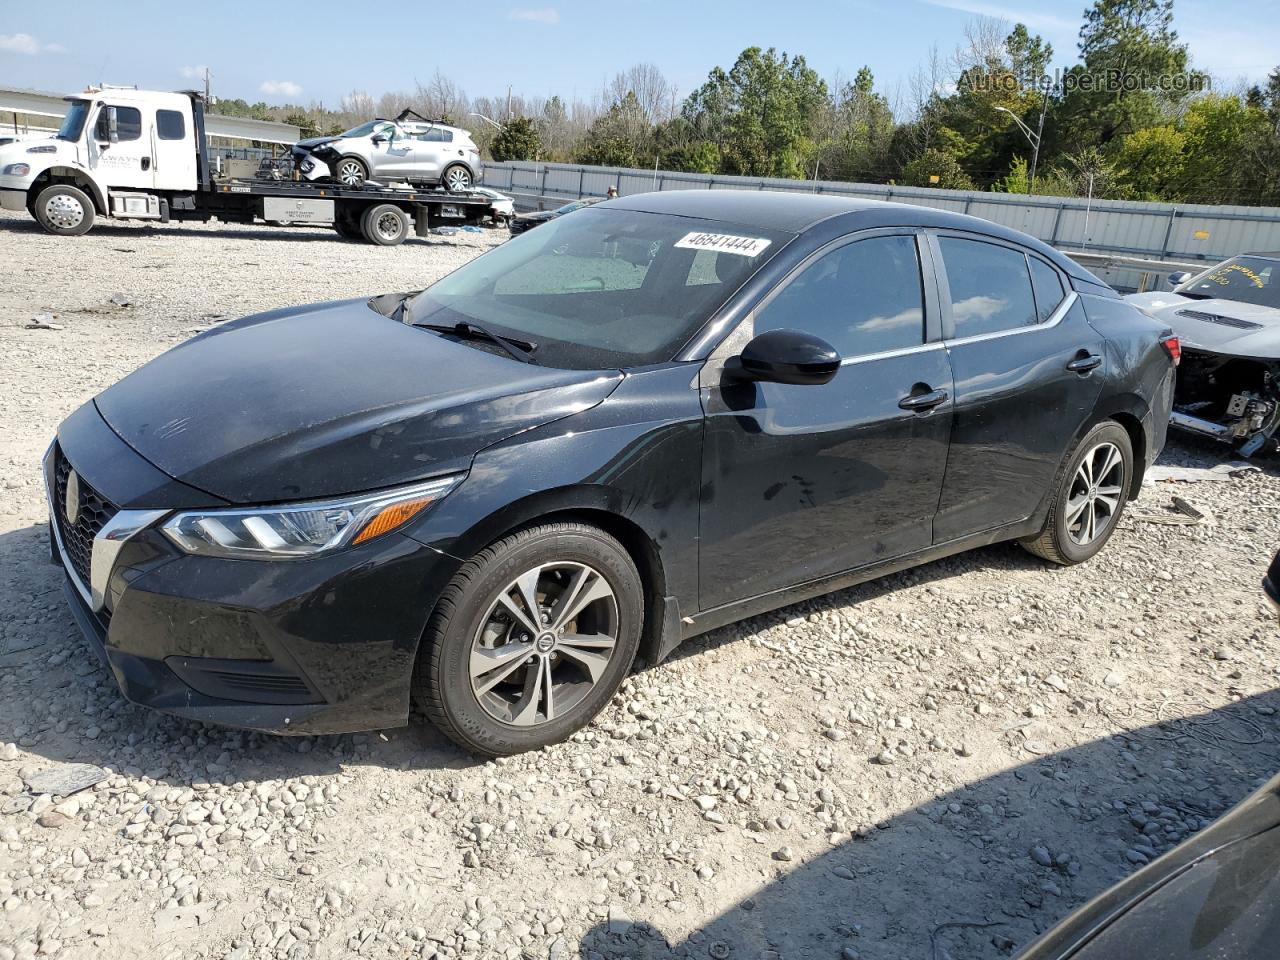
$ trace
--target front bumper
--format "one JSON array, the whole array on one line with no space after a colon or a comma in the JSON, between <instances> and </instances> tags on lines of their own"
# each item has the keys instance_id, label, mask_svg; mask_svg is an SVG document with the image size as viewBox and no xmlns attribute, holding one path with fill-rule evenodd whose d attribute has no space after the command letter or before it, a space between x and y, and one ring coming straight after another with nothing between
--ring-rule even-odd
<instances>
[{"instance_id":1,"label":"front bumper","mask_svg":"<svg viewBox=\"0 0 1280 960\"><path fill-rule=\"evenodd\" d=\"M19 212L25 211L28 194L28 187L20 183L20 178L0 176L0 208L7 210Z\"/></svg>"},{"instance_id":2,"label":"front bumper","mask_svg":"<svg viewBox=\"0 0 1280 960\"><path fill-rule=\"evenodd\" d=\"M100 598L79 576L60 534L66 511L50 496L52 558L66 570L65 590L73 616L97 657L108 667L124 696L131 702L192 720L283 734L327 734L399 726L407 722L411 679L418 643L435 599L458 567L458 561L409 537L392 533L362 546L307 560L273 562L217 559L184 555L151 525L120 543L106 572L93 568L91 579L102 585ZM80 430L59 438L66 461L93 487L96 461L84 460L83 419ZM47 489L58 489L47 468Z\"/></svg>"}]
</instances>

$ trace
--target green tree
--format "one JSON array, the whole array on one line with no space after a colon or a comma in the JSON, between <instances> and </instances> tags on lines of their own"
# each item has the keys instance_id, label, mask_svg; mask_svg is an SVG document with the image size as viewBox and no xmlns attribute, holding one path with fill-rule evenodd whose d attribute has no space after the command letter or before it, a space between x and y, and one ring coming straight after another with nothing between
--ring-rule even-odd
<instances>
[{"instance_id":1,"label":"green tree","mask_svg":"<svg viewBox=\"0 0 1280 960\"><path fill-rule=\"evenodd\" d=\"M299 128L301 138L305 139L315 137L319 135L319 130L310 116L303 112L295 111L288 114L285 118L284 122Z\"/></svg>"},{"instance_id":2,"label":"green tree","mask_svg":"<svg viewBox=\"0 0 1280 960\"><path fill-rule=\"evenodd\" d=\"M815 148L813 140L818 113L827 103L827 87L802 57L754 47L744 50L728 73L717 66L709 73L707 81L686 100L682 113L702 138L716 146L721 157L721 172L753 176L804 177L809 158Z\"/></svg>"},{"instance_id":3,"label":"green tree","mask_svg":"<svg viewBox=\"0 0 1280 960\"><path fill-rule=\"evenodd\" d=\"M1117 155L1118 176L1120 181L1128 187L1135 199L1175 201L1181 199L1179 188L1183 181L1185 160L1186 136L1172 125L1161 125L1142 129L1124 137Z\"/></svg>"},{"instance_id":4,"label":"green tree","mask_svg":"<svg viewBox=\"0 0 1280 960\"><path fill-rule=\"evenodd\" d=\"M975 186L972 180L960 165L954 154L940 148L931 148L905 166L901 183L910 186L930 186L947 189L972 190Z\"/></svg>"},{"instance_id":5,"label":"green tree","mask_svg":"<svg viewBox=\"0 0 1280 960\"><path fill-rule=\"evenodd\" d=\"M865 66L858 71L853 82L842 86L834 104L830 140L822 146L821 174L824 178L869 181L881 180L886 175L895 125L893 113L886 98L874 91L874 77L869 68Z\"/></svg>"},{"instance_id":6,"label":"green tree","mask_svg":"<svg viewBox=\"0 0 1280 960\"><path fill-rule=\"evenodd\" d=\"M533 120L524 116L514 116L504 124L491 143L490 148L493 158L499 162L511 160L524 161L537 160L540 152L540 137L538 127Z\"/></svg>"},{"instance_id":7,"label":"green tree","mask_svg":"<svg viewBox=\"0 0 1280 960\"><path fill-rule=\"evenodd\" d=\"M636 94L629 91L624 97L613 104L608 111L596 118L576 153L576 162L596 165L632 167L651 165L653 157L650 130L647 118Z\"/></svg>"},{"instance_id":8,"label":"green tree","mask_svg":"<svg viewBox=\"0 0 1280 960\"><path fill-rule=\"evenodd\" d=\"M1276 145L1275 131L1264 109L1250 106L1236 97L1209 95L1196 100L1189 108L1183 122L1186 158L1181 177L1181 192L1190 202L1211 203L1260 203L1269 199L1274 200Z\"/></svg>"}]
</instances>

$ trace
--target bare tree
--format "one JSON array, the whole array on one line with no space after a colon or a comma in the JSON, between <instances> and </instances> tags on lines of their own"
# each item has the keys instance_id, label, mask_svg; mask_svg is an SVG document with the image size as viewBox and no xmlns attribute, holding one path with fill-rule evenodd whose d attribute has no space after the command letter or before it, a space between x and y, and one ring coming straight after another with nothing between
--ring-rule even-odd
<instances>
[{"instance_id":1,"label":"bare tree","mask_svg":"<svg viewBox=\"0 0 1280 960\"><path fill-rule=\"evenodd\" d=\"M426 84L417 81L414 99L414 107L425 116L433 118L446 117L456 123L460 123L470 109L470 103L464 91L451 79L436 70L431 80Z\"/></svg>"}]
</instances>

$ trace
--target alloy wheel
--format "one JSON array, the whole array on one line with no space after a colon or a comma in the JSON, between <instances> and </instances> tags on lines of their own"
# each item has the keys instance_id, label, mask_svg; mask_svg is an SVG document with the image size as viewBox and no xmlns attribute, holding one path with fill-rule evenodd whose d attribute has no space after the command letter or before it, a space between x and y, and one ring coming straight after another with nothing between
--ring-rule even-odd
<instances>
[{"instance_id":1,"label":"alloy wheel","mask_svg":"<svg viewBox=\"0 0 1280 960\"><path fill-rule=\"evenodd\" d=\"M359 186L365 179L363 169L359 162L352 160L347 160L339 164L338 169L338 179L344 184L350 186Z\"/></svg>"},{"instance_id":2,"label":"alloy wheel","mask_svg":"<svg viewBox=\"0 0 1280 960\"><path fill-rule=\"evenodd\" d=\"M597 570L583 563L556 560L525 571L496 595L472 640L469 663L472 690L481 707L495 720L515 726L533 726L548 723L572 711L588 696L604 675L617 647L620 623L618 601L610 584Z\"/></svg>"},{"instance_id":3,"label":"alloy wheel","mask_svg":"<svg viewBox=\"0 0 1280 960\"><path fill-rule=\"evenodd\" d=\"M1082 546L1089 544L1105 533L1116 517L1120 505L1125 468L1122 452L1114 443L1105 442L1096 446L1085 455L1075 474L1066 504L1065 517L1067 532L1073 542Z\"/></svg>"},{"instance_id":4,"label":"alloy wheel","mask_svg":"<svg viewBox=\"0 0 1280 960\"><path fill-rule=\"evenodd\" d=\"M461 191L469 189L472 184L471 173L464 168L459 166L455 166L448 171L446 175L446 186L449 191Z\"/></svg>"},{"instance_id":5,"label":"alloy wheel","mask_svg":"<svg viewBox=\"0 0 1280 960\"><path fill-rule=\"evenodd\" d=\"M73 229L81 224L85 215L85 211L82 205L75 197L64 194L58 194L49 198L45 206L45 212L49 222L62 229Z\"/></svg>"}]
</instances>

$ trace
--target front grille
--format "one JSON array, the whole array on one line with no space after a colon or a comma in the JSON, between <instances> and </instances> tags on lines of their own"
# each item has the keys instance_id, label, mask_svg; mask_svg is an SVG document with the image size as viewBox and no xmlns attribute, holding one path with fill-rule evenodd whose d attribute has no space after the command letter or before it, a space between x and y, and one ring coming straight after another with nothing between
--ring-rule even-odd
<instances>
[{"instance_id":1,"label":"front grille","mask_svg":"<svg viewBox=\"0 0 1280 960\"><path fill-rule=\"evenodd\" d=\"M72 467L59 448L55 448L55 482L51 507L66 554L80 583L87 589L91 583L91 563L93 542L99 531L120 509L98 493L82 476L78 476L78 517L74 524L70 522L67 512L67 488Z\"/></svg>"},{"instance_id":2,"label":"front grille","mask_svg":"<svg viewBox=\"0 0 1280 960\"><path fill-rule=\"evenodd\" d=\"M1178 311L1178 315L1189 318L1239 329L1259 329L1263 325L1237 318L1195 310L1185 309Z\"/></svg>"}]
</instances>

